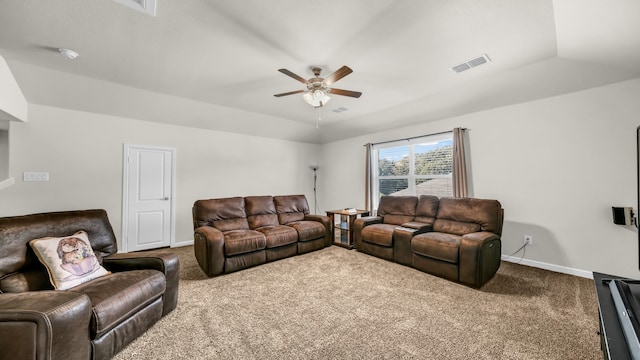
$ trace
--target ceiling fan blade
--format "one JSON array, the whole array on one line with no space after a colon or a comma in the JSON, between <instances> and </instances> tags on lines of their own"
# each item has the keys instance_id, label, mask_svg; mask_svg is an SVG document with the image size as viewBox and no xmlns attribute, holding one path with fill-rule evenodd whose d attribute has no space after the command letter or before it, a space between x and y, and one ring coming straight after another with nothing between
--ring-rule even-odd
<instances>
[{"instance_id":1,"label":"ceiling fan blade","mask_svg":"<svg viewBox=\"0 0 640 360\"><path fill-rule=\"evenodd\" d=\"M307 90L295 90L297 91L293 91L284 93L274 94L275 97L287 96L288 95L296 94L305 92Z\"/></svg>"},{"instance_id":2,"label":"ceiling fan blade","mask_svg":"<svg viewBox=\"0 0 640 360\"><path fill-rule=\"evenodd\" d=\"M344 77L353 72L354 71L350 68L346 66L342 66L342 67L330 75L325 78L324 81L325 85L328 86Z\"/></svg>"},{"instance_id":3,"label":"ceiling fan blade","mask_svg":"<svg viewBox=\"0 0 640 360\"><path fill-rule=\"evenodd\" d=\"M294 79L299 81L305 84L307 84L307 80L296 74L286 69L278 69L278 71L293 78Z\"/></svg>"},{"instance_id":4,"label":"ceiling fan blade","mask_svg":"<svg viewBox=\"0 0 640 360\"><path fill-rule=\"evenodd\" d=\"M337 95L347 96L357 98L359 98L362 94L363 93L359 92L347 90L332 88L329 91L329 93Z\"/></svg>"}]
</instances>

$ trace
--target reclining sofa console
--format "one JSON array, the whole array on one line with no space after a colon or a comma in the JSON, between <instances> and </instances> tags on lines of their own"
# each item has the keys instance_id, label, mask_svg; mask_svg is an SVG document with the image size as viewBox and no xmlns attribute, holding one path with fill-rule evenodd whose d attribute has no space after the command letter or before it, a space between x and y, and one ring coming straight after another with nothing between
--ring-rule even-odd
<instances>
[{"instance_id":1,"label":"reclining sofa console","mask_svg":"<svg viewBox=\"0 0 640 360\"><path fill-rule=\"evenodd\" d=\"M354 220L354 241L356 249L365 253L415 268L419 270L474 287L480 287L493 277L500 265L501 253L501 236L503 221L503 209L497 200L466 198L442 198L426 195L418 196L384 196L380 199L377 215Z\"/></svg>"}]
</instances>

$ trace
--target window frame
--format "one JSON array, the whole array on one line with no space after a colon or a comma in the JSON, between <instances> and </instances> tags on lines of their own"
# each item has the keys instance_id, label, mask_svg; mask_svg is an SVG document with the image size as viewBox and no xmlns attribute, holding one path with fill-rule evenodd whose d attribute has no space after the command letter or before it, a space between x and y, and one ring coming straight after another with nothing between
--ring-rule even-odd
<instances>
[{"instance_id":1,"label":"window frame","mask_svg":"<svg viewBox=\"0 0 640 360\"><path fill-rule=\"evenodd\" d=\"M416 158L415 145L436 144L442 141L450 141L453 146L453 132L446 132L437 134L421 136L408 139L397 140L380 143L372 145L371 158L371 173L372 203L373 209L377 209L379 204L380 193L379 189L380 179L407 179L408 184L407 189L411 195L416 196L416 180L421 179L428 179L447 178L452 179L453 167L451 173L444 175L415 175ZM409 146L408 161L409 159L409 171L407 175L379 176L379 152L383 149L402 147L403 146ZM453 188L451 188L451 193L447 196L453 196Z\"/></svg>"}]
</instances>

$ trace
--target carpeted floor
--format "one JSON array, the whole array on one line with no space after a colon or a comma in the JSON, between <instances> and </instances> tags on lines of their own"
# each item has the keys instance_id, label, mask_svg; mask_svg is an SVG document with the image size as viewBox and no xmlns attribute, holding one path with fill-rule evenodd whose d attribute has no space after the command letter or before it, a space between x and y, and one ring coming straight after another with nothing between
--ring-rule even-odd
<instances>
[{"instance_id":1,"label":"carpeted floor","mask_svg":"<svg viewBox=\"0 0 640 360\"><path fill-rule=\"evenodd\" d=\"M332 246L322 250L274 262L220 277L208 278L201 272L193 255L193 247L171 249L181 256L181 277L178 307L116 356L115 359L470 359L600 359L597 306L595 291L591 280L504 262L495 277L481 289L474 289L352 250Z\"/></svg>"}]
</instances>

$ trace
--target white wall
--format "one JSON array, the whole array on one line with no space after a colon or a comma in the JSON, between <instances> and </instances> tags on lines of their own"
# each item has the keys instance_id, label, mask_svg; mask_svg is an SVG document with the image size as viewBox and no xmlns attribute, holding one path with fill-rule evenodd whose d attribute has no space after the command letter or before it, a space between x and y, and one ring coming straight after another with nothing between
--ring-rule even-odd
<instances>
[{"instance_id":1,"label":"white wall","mask_svg":"<svg viewBox=\"0 0 640 360\"><path fill-rule=\"evenodd\" d=\"M89 208L107 208L118 238L120 236L122 156L122 143L164 146L177 148L177 240L192 239L191 207L195 199L242 195L304 193L313 209L313 174L308 165L318 163L318 212L330 209L364 206L364 144L443 131L459 126L468 128L468 147L473 197L500 199L505 210L502 254L511 254L521 245L523 234L533 235L535 244L527 249L525 260L571 269L604 272L640 279L637 234L635 228L613 225L610 206L637 206L636 173L636 128L640 123L640 78L590 90L345 140L322 146L161 124L30 104L28 123L12 123L10 138L10 175L16 178L16 184L0 191L0 217L44 211ZM26 183L19 180L24 171L48 171L52 181Z\"/></svg>"},{"instance_id":2,"label":"white wall","mask_svg":"<svg viewBox=\"0 0 640 360\"><path fill-rule=\"evenodd\" d=\"M322 175L318 188L322 199L322 209L364 206L363 184L364 180L365 143L389 140L449 130L458 126L467 128L470 173L472 184L471 194L475 197L499 199L505 210L505 222L503 234L503 254L511 254L521 246L524 234L533 235L533 246L527 248L525 260L570 270L595 271L640 278L637 232L635 228L616 225L612 222L611 206L637 206L636 171L636 128L640 123L640 79L625 82L547 99L485 111L411 127L329 143L323 146Z\"/></svg>"},{"instance_id":3,"label":"white wall","mask_svg":"<svg viewBox=\"0 0 640 360\"><path fill-rule=\"evenodd\" d=\"M106 208L118 239L121 233L122 155L124 143L170 147L176 148L177 177L176 182L176 240L181 241L193 239L191 208L195 199L255 195L304 194L313 208L313 175L308 165L318 163L320 146L316 145L140 121L131 119L36 105L29 105L29 123L12 123L10 138L10 175L16 178L15 185L0 191L0 217L48 211L96 208ZM21 182L24 171L50 172L50 182Z\"/></svg>"},{"instance_id":4,"label":"white wall","mask_svg":"<svg viewBox=\"0 0 640 360\"><path fill-rule=\"evenodd\" d=\"M4 130L0 129L0 181L9 177L9 145L8 130Z\"/></svg>"},{"instance_id":5,"label":"white wall","mask_svg":"<svg viewBox=\"0 0 640 360\"><path fill-rule=\"evenodd\" d=\"M27 102L6 62L2 56L0 56L0 120L12 120L27 121Z\"/></svg>"}]
</instances>

